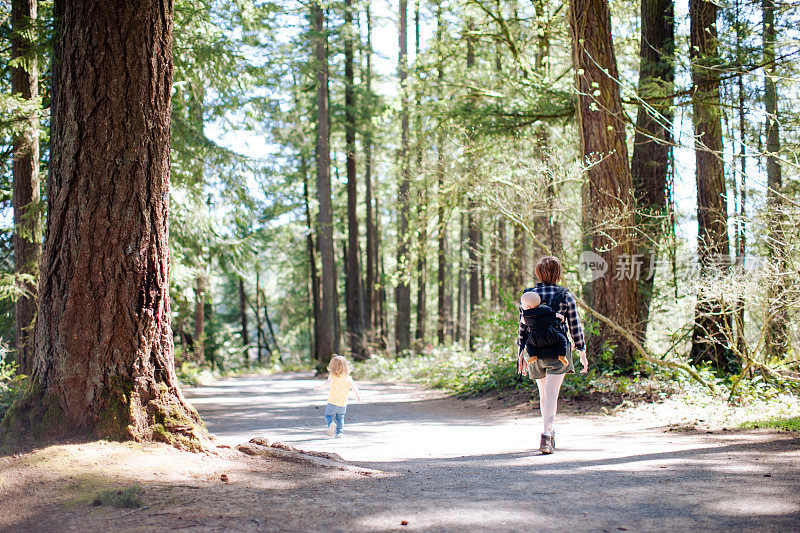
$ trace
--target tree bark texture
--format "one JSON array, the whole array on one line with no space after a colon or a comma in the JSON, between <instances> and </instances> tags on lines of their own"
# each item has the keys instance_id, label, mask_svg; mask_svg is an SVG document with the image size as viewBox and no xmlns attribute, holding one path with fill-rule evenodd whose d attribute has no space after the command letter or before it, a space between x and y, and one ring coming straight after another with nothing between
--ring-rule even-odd
<instances>
[{"instance_id":1,"label":"tree bark texture","mask_svg":"<svg viewBox=\"0 0 800 533\"><path fill-rule=\"evenodd\" d=\"M708 0L690 0L690 52L693 89L692 101L695 138L698 236L698 253L701 269L701 277L695 312L691 357L694 362L707 361L720 368L728 368L732 362L729 358L728 336L731 331L732 317L730 306L719 295L719 288L713 286L715 274L725 271L730 265L727 214L726 187L723 169L723 153L719 81L720 60L717 47L717 5Z\"/></svg>"},{"instance_id":2,"label":"tree bark texture","mask_svg":"<svg viewBox=\"0 0 800 533\"><path fill-rule=\"evenodd\" d=\"M780 150L779 122L775 64L775 44L777 40L777 30L775 26L775 2L771 0L762 0L763 53L765 68L764 97L766 116L766 142L767 198L770 219L774 222L770 227L770 233L768 241L768 251L770 259L781 273L787 271L786 250L786 240L784 232L785 217L782 198L782 172L778 157ZM768 313L767 350L772 357L783 357L787 351L789 335L788 325L789 321L784 292L786 288L784 283L776 282L770 288Z\"/></svg>"},{"instance_id":3,"label":"tree bark texture","mask_svg":"<svg viewBox=\"0 0 800 533\"><path fill-rule=\"evenodd\" d=\"M641 326L637 332L637 337L644 340L653 293L655 273L651 257L659 255L659 248L667 223L667 181L672 140L673 99L670 95L674 92L674 0L641 0L641 11L640 66L638 96L644 103L639 103L631 164L631 172L637 208L637 220L640 233L638 251L642 259L642 269L639 284L638 314Z\"/></svg>"},{"instance_id":4,"label":"tree bark texture","mask_svg":"<svg viewBox=\"0 0 800 533\"><path fill-rule=\"evenodd\" d=\"M37 279L41 252L41 218L39 214L40 192L39 161L38 84L39 80L36 44L31 37L36 34L37 0L13 0L11 4L12 42L11 56L13 60L22 60L22 65L12 68L12 94L28 102L30 108L18 119L22 122L21 132L13 139L12 190L12 199L14 215L13 243L15 272ZM37 282L20 281L24 293L14 302L16 358L21 372L28 375L32 372L34 356L34 332L37 301Z\"/></svg>"},{"instance_id":5,"label":"tree bark texture","mask_svg":"<svg viewBox=\"0 0 800 533\"><path fill-rule=\"evenodd\" d=\"M599 312L634 332L637 325L636 279L626 271L619 275L618 266L626 263L633 256L631 175L629 170L625 131L618 82L617 62L613 48L609 7L607 0L571 0L569 20L572 37L573 64L576 71L576 85L578 93L577 118L582 155L586 161L597 162L588 169L588 203L583 206L589 217L593 251L601 256L609 267L604 275L593 281L592 294L592 306ZM589 349L597 355L606 343L613 347L613 359L617 365L628 366L633 363L635 350L627 340L609 327L599 323L599 333L589 338Z\"/></svg>"},{"instance_id":6,"label":"tree bark texture","mask_svg":"<svg viewBox=\"0 0 800 533\"><path fill-rule=\"evenodd\" d=\"M312 327L311 351L315 360L320 364L319 351L319 338L320 316L321 312L320 305L320 283L317 268L317 264L315 253L316 248L313 235L313 224L310 206L310 197L309 192L307 167L305 158L301 156L301 171L303 175L303 183L304 199L307 228L307 248L310 282L310 292L313 322Z\"/></svg>"},{"instance_id":7,"label":"tree bark texture","mask_svg":"<svg viewBox=\"0 0 800 533\"><path fill-rule=\"evenodd\" d=\"M344 16L345 94L345 141L347 184L347 214L348 226L347 281L348 287L346 303L347 334L352 355L355 360L363 360L368 356L364 341L364 301L360 262L359 227L357 211L358 200L356 166L356 111L355 106L353 20L352 0L346 0Z\"/></svg>"},{"instance_id":8,"label":"tree bark texture","mask_svg":"<svg viewBox=\"0 0 800 533\"><path fill-rule=\"evenodd\" d=\"M250 367L249 348L249 340L247 318L247 299L245 291L243 278L239 277L239 300L240 314L241 328L242 344L244 348L244 361L247 366Z\"/></svg>"},{"instance_id":9,"label":"tree bark texture","mask_svg":"<svg viewBox=\"0 0 800 533\"><path fill-rule=\"evenodd\" d=\"M170 103L172 76L172 1L166 0L114 3L95 1L73 2L55 1L56 30L51 115L50 176L48 194L48 222L42 258L33 391L39 391L47 415L41 420L55 433L83 433L109 437L164 440L180 446L195 446L206 434L198 415L183 398L174 371L173 337L170 329L168 223Z\"/></svg>"},{"instance_id":10,"label":"tree bark texture","mask_svg":"<svg viewBox=\"0 0 800 533\"><path fill-rule=\"evenodd\" d=\"M415 344L418 352L424 348L426 330L427 286L427 246L428 238L427 223L427 208L428 200L427 179L417 184L417 200L416 223L418 230L417 247L417 290L416 313ZM418 86L415 96L416 109L415 118L415 147L416 161L415 168L418 176L426 176L422 166L423 144L425 136L422 121L422 91ZM414 12L415 28L415 57L420 58L420 0L416 0Z\"/></svg>"},{"instance_id":11,"label":"tree bark texture","mask_svg":"<svg viewBox=\"0 0 800 533\"><path fill-rule=\"evenodd\" d=\"M409 105L407 91L407 0L399 0L399 62L398 66L399 88L401 103L401 147L399 156L400 162L400 181L398 189L399 219L397 259L398 277L398 283L395 289L396 308L395 337L395 349L398 354L410 348L411 297L410 292L410 266L411 262L409 241L410 189L409 146Z\"/></svg>"},{"instance_id":12,"label":"tree bark texture","mask_svg":"<svg viewBox=\"0 0 800 533\"><path fill-rule=\"evenodd\" d=\"M336 282L332 211L330 166L328 69L327 58L327 38L324 14L320 3L314 2L311 7L311 16L315 35L317 122L316 143L318 211L317 231L321 260L322 273L321 277L322 299L318 340L318 371L324 372L333 354L339 351L338 333L339 329L337 304L338 298Z\"/></svg>"},{"instance_id":13,"label":"tree bark texture","mask_svg":"<svg viewBox=\"0 0 800 533\"><path fill-rule=\"evenodd\" d=\"M437 209L438 243L437 258L438 262L437 283L438 296L437 309L438 314L437 325L437 339L440 346L445 343L448 336L452 336L452 300L448 285L450 265L447 259L448 254L447 223L445 209L444 176L445 176L444 132L436 131L436 154L437 160L436 167L438 204ZM441 51L444 29L443 13L441 0L437 0L436 7L436 36L438 60L437 71L438 82L437 95L441 100L444 75L444 59Z\"/></svg>"}]
</instances>

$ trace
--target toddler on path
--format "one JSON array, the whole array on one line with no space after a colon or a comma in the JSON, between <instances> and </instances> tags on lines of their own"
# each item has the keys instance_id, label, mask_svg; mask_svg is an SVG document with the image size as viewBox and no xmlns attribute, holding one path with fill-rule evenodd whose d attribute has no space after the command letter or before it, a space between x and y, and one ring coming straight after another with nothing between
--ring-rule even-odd
<instances>
[{"instance_id":1,"label":"toddler on path","mask_svg":"<svg viewBox=\"0 0 800 533\"><path fill-rule=\"evenodd\" d=\"M328 436L334 436L338 438L342 436L345 415L347 407L349 390L352 388L356 395L356 399L360 401L360 393L350 374L350 366L347 360L342 356L333 356L327 368L330 373L326 382L313 388L317 390L330 389L324 415L328 427L327 432Z\"/></svg>"}]
</instances>

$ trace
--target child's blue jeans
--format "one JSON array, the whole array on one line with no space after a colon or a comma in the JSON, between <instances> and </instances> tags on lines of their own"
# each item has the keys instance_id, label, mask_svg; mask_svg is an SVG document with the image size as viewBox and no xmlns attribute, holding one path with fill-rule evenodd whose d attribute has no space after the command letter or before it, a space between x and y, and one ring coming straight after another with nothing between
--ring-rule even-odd
<instances>
[{"instance_id":1,"label":"child's blue jeans","mask_svg":"<svg viewBox=\"0 0 800 533\"><path fill-rule=\"evenodd\" d=\"M345 415L346 411L346 407L336 406L329 403L326 405L325 414L326 426L330 426L331 423L335 421L336 425L336 434L338 435L342 434Z\"/></svg>"}]
</instances>

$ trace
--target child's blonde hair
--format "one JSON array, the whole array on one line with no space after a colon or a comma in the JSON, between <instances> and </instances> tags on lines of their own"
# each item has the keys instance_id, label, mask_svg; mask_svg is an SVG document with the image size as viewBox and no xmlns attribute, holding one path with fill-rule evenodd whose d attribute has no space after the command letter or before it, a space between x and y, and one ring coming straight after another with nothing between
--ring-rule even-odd
<instances>
[{"instance_id":1,"label":"child's blonde hair","mask_svg":"<svg viewBox=\"0 0 800 533\"><path fill-rule=\"evenodd\" d=\"M337 355L332 358L327 368L329 372L330 372L336 375L343 375L341 374L349 375L351 370L349 362L342 356Z\"/></svg>"}]
</instances>

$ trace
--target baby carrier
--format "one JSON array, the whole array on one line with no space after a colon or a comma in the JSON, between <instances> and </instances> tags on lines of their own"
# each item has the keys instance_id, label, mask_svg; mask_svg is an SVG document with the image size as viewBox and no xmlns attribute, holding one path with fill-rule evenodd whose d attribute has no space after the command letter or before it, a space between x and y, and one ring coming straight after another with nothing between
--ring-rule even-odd
<instances>
[{"instance_id":1,"label":"baby carrier","mask_svg":"<svg viewBox=\"0 0 800 533\"><path fill-rule=\"evenodd\" d=\"M522 310L522 320L525 324L525 336L520 346L520 351L524 350L527 344L529 355L549 359L553 359L566 356L569 344L560 319L555 314L566 300L566 288L560 287L550 300L549 305L541 304L534 308Z\"/></svg>"}]
</instances>

